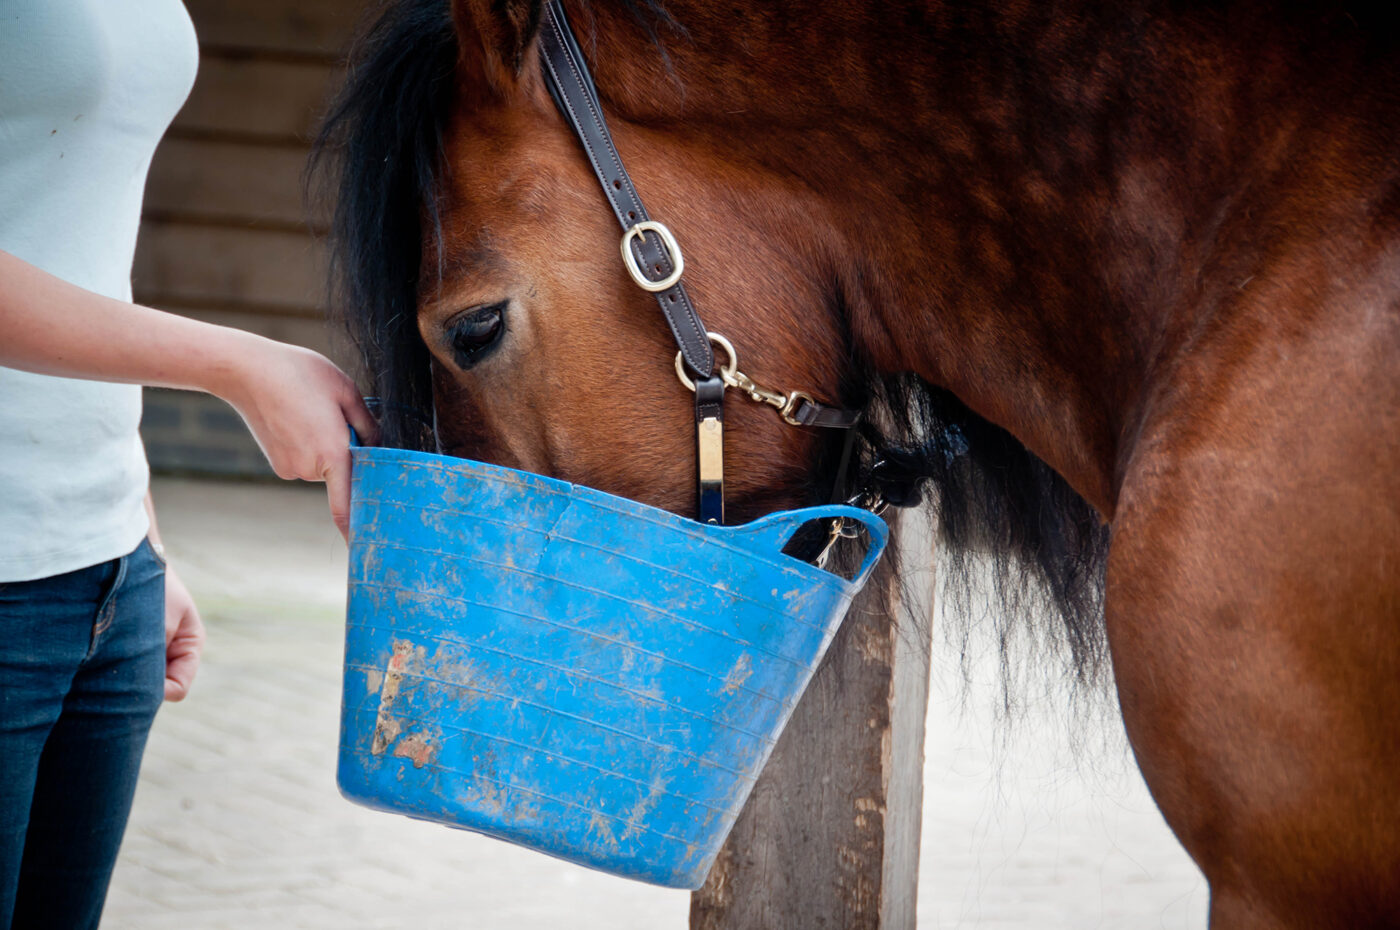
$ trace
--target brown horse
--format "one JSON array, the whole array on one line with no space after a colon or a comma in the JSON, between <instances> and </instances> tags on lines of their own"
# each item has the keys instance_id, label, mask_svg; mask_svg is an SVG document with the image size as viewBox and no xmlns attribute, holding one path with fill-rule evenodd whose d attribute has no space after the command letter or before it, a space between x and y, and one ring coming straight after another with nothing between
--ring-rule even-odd
<instances>
[{"instance_id":1,"label":"brown horse","mask_svg":"<svg viewBox=\"0 0 1400 930\"><path fill-rule=\"evenodd\" d=\"M1337 2L894 2L569 0L567 6L621 153L645 200L685 247L687 287L708 326L730 337L753 377L868 411L865 460L887 453L932 482L945 539L1020 555L1007 577L1032 581L1062 617L1081 666L1093 663L1103 619L1127 733L1165 819L1210 880L1213 927L1400 927L1400 59L1400 41L1384 10ZM342 155L337 222L348 304L388 413L385 432L407 446L439 442L443 450L567 478L684 513L694 512L693 410L671 367L675 347L653 301L629 281L618 258L618 232L581 149L547 93L539 61L540 0L396 0L365 37L327 136ZM766 409L731 398L725 427L731 519L828 496L837 445L826 433L790 428Z\"/></svg>"}]
</instances>

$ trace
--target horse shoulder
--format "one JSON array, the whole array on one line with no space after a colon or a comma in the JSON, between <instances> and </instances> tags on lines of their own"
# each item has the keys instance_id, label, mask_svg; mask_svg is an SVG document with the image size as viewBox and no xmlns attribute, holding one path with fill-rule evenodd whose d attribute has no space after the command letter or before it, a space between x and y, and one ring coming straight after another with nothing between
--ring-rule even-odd
<instances>
[{"instance_id":1,"label":"horse shoulder","mask_svg":"<svg viewBox=\"0 0 1400 930\"><path fill-rule=\"evenodd\" d=\"M1240 927L1391 927L1400 921L1400 779L1400 566L1400 259L1400 250L1382 247L1367 266L1315 276L1307 257L1328 251L1319 247L1252 283L1206 323L1152 390L1151 405L1124 467L1107 573L1106 606L1109 639L1125 720L1142 769L1166 818L1211 881L1213 925Z\"/></svg>"}]
</instances>

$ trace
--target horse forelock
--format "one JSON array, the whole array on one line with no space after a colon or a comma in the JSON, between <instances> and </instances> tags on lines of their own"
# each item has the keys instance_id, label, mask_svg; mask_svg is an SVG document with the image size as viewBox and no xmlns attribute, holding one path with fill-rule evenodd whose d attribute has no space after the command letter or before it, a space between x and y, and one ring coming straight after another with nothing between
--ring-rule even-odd
<instances>
[{"instance_id":1,"label":"horse forelock","mask_svg":"<svg viewBox=\"0 0 1400 930\"><path fill-rule=\"evenodd\" d=\"M416 330L417 285L422 258L421 235L424 216L435 221L435 188L442 151L442 128L451 104L457 45L446 0L397 0L384 6L353 47L346 81L317 137L311 166L335 202L330 235L333 305L356 342L364 372L381 401L385 442L410 448L428 448L431 438L422 425L432 421L427 353Z\"/></svg>"}]
</instances>

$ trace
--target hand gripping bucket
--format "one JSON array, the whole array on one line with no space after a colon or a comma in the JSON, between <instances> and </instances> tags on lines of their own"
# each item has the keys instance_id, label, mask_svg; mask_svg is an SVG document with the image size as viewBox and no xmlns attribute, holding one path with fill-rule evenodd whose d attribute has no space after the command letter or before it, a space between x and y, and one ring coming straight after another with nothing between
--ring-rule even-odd
<instances>
[{"instance_id":1,"label":"hand gripping bucket","mask_svg":"<svg viewBox=\"0 0 1400 930\"><path fill-rule=\"evenodd\" d=\"M537 475L461 459L390 449L354 449L348 613L338 783L346 797L368 806L477 831L608 872L670 887L699 888L791 712L886 542L886 525L867 511L831 506L776 513L742 526L706 526L636 502ZM869 531L870 549L852 582L780 553L803 522L839 515L860 520Z\"/></svg>"}]
</instances>

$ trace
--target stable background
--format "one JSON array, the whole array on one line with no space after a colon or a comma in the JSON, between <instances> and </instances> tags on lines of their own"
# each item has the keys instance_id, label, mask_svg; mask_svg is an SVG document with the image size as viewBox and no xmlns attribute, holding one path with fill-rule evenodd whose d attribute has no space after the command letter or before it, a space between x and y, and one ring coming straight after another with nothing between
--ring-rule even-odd
<instances>
[{"instance_id":1,"label":"stable background","mask_svg":"<svg viewBox=\"0 0 1400 930\"><path fill-rule=\"evenodd\" d=\"M352 807L333 788L345 555L318 490L267 483L268 468L235 413L213 397L183 392L147 391L143 431L156 478L153 492L174 560L202 605L210 632L204 670L189 702L165 708L156 725L104 928L332 927L679 928L687 925L688 896L582 870L487 839ZM1112 706L1090 700L1073 713L1063 689L1033 669L1018 685L1025 712L1004 720L998 663L989 642L975 642L967 663L936 629L926 751L918 927L1204 927L1205 883L1164 826L1134 768ZM303 200L305 158L362 7L353 0L187 0L203 50L198 81L153 164L133 281L137 301L314 348L352 368L346 340L325 322L324 216L308 215Z\"/></svg>"}]
</instances>

